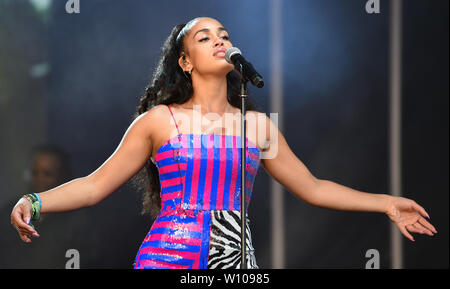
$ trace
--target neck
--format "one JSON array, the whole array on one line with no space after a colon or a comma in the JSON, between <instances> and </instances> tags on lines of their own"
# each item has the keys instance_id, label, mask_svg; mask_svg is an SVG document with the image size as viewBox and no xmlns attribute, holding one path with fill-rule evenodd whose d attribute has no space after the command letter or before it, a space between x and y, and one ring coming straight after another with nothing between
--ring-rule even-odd
<instances>
[{"instance_id":1,"label":"neck","mask_svg":"<svg viewBox=\"0 0 450 289\"><path fill-rule=\"evenodd\" d=\"M227 112L231 109L231 105L228 103L227 96L227 81L226 77L205 77L197 75L193 75L192 81L193 85L193 95L189 101L188 100L189 105L201 105L201 114L212 113L216 113L221 114Z\"/></svg>"}]
</instances>

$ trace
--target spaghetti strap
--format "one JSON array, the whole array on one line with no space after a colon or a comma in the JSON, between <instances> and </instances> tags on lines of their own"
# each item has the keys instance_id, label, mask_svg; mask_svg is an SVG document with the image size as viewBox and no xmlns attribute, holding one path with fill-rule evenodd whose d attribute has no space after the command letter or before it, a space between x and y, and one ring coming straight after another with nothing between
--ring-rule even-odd
<instances>
[{"instance_id":1,"label":"spaghetti strap","mask_svg":"<svg viewBox=\"0 0 450 289\"><path fill-rule=\"evenodd\" d=\"M176 120L174 116L171 107L170 109L170 105L167 105L174 121L176 127L178 132L178 135L180 135L180 133Z\"/></svg>"}]
</instances>

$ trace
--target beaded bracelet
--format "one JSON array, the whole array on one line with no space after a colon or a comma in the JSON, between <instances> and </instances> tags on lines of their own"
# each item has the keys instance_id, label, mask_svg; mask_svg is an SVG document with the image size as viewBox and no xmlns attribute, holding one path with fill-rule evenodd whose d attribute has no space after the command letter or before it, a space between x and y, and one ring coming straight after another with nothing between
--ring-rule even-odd
<instances>
[{"instance_id":1,"label":"beaded bracelet","mask_svg":"<svg viewBox=\"0 0 450 289\"><path fill-rule=\"evenodd\" d=\"M24 199L25 198L30 201L30 202L32 206L32 214L31 219L32 221L39 220L40 216L41 207L42 205L41 200L39 195L35 193L30 193L32 194L28 194L24 195Z\"/></svg>"}]
</instances>

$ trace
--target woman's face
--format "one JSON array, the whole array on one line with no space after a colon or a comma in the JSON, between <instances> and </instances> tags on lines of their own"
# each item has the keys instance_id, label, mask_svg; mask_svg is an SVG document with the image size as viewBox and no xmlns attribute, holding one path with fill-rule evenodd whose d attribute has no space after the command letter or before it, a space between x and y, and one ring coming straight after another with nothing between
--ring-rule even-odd
<instances>
[{"instance_id":1,"label":"woman's face","mask_svg":"<svg viewBox=\"0 0 450 289\"><path fill-rule=\"evenodd\" d=\"M225 60L225 52L227 49L232 47L227 30L223 27L221 23L214 19L210 18L200 18L183 39L186 55L186 61L184 66L182 57L180 57L179 63L184 71L190 71L192 68L192 75L198 74L203 75L209 74L224 75L233 70L234 66Z\"/></svg>"}]
</instances>

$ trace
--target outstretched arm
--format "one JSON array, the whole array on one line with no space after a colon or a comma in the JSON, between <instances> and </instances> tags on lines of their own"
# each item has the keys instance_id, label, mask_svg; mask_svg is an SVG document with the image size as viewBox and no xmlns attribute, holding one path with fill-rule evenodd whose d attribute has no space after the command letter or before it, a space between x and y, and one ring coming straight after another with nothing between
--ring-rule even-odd
<instances>
[{"instance_id":1,"label":"outstretched arm","mask_svg":"<svg viewBox=\"0 0 450 289\"><path fill-rule=\"evenodd\" d=\"M80 208L92 206L100 202L117 189L127 181L142 168L146 161L150 157L152 146L150 136L150 131L151 115L144 113L135 119L127 130L118 146L111 156L96 170L86 177L80 178L39 194L42 201L41 213L48 213L74 210Z\"/></svg>"},{"instance_id":2,"label":"outstretched arm","mask_svg":"<svg viewBox=\"0 0 450 289\"><path fill-rule=\"evenodd\" d=\"M375 212L386 213L389 217L398 227L405 236L411 240L414 240L408 231L416 233L425 233L431 236L437 232L433 226L423 218L429 216L422 207L412 200L392 196L385 194L375 194L358 191L331 181L318 179L312 175L310 171L305 166L290 149L284 137L267 117L266 126L269 129L266 133L268 137L270 130L276 131L276 139L267 139L269 146L267 150L273 149L277 152L272 158L262 159L262 164L267 172L290 192L311 205L337 210Z\"/></svg>"},{"instance_id":3,"label":"outstretched arm","mask_svg":"<svg viewBox=\"0 0 450 289\"><path fill-rule=\"evenodd\" d=\"M126 131L119 145L112 155L96 170L88 176L75 179L45 192L39 193L42 203L41 213L48 213L68 211L74 210L95 205L116 190L140 170L151 155L152 148L151 135L157 123L158 113L158 109L154 108L136 118ZM11 214L11 223L17 230L22 240L26 242L30 242L29 236L39 236L35 230L28 224L31 214L31 204L23 198L16 204Z\"/></svg>"}]
</instances>

